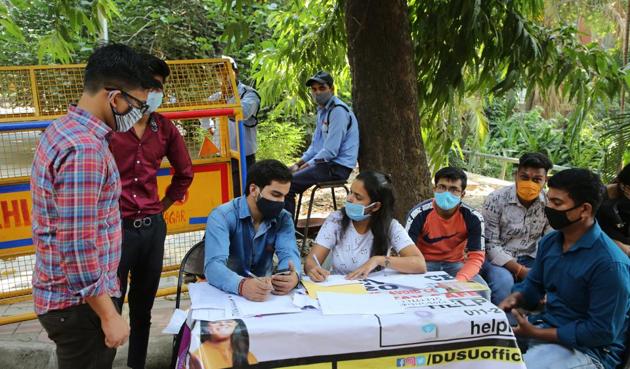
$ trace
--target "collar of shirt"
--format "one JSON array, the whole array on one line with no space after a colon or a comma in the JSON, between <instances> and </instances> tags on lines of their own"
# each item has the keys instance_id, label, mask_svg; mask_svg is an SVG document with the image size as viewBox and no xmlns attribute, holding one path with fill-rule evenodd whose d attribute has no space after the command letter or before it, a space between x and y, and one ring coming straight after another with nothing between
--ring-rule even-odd
<instances>
[{"instance_id":1,"label":"collar of shirt","mask_svg":"<svg viewBox=\"0 0 630 369\"><path fill-rule=\"evenodd\" d=\"M104 122L95 116L91 113L75 105L70 105L68 108L68 117L76 121L87 128L90 133L94 135L99 139L104 140L113 132L111 128Z\"/></svg>"},{"instance_id":2,"label":"collar of shirt","mask_svg":"<svg viewBox=\"0 0 630 369\"><path fill-rule=\"evenodd\" d=\"M510 204L516 204L517 206L524 207L522 203L518 200L517 193L516 184L512 184L514 185L511 185L512 189L509 193L509 197L508 200ZM546 203L545 202L545 196L544 191L541 191L537 199L538 200L533 203L539 202L542 204Z\"/></svg>"},{"instance_id":3,"label":"collar of shirt","mask_svg":"<svg viewBox=\"0 0 630 369\"><path fill-rule=\"evenodd\" d=\"M236 199L236 205L238 212L238 217L242 220L247 218L251 218L253 225L253 218L247 202L247 195L243 195ZM273 226L277 223L277 219L275 218L270 220L263 220L260 225L256 237L267 232L267 230Z\"/></svg>"},{"instance_id":4,"label":"collar of shirt","mask_svg":"<svg viewBox=\"0 0 630 369\"><path fill-rule=\"evenodd\" d=\"M579 249L588 249L592 248L595 242L601 235L602 231L598 223L596 221L593 226L574 244L570 248L567 252L568 253L576 251ZM554 237L554 242L558 244L558 247L562 248L564 237L562 232L556 230L556 234Z\"/></svg>"}]
</instances>

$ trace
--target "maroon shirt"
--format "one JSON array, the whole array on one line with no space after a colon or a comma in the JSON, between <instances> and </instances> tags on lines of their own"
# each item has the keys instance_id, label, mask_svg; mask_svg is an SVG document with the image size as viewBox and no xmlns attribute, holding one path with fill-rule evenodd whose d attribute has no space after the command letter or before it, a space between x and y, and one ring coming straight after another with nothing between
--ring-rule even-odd
<instances>
[{"instance_id":1,"label":"maroon shirt","mask_svg":"<svg viewBox=\"0 0 630 369\"><path fill-rule=\"evenodd\" d=\"M158 195L157 176L163 157L167 157L174 171L171 183L166 193L167 197L174 201L182 200L193 179L193 173L191 160L182 137L175 125L168 119L157 113L152 113L141 140L132 129L124 133L115 133L110 140L110 149L115 158L121 178L122 186L122 194L120 198L120 208L123 218L135 219L161 213L163 209Z\"/></svg>"}]
</instances>

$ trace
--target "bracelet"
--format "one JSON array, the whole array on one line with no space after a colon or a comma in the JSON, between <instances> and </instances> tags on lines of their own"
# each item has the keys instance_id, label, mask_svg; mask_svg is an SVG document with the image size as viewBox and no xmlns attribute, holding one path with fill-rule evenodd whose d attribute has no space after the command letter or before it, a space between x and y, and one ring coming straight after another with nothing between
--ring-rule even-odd
<instances>
[{"instance_id":1,"label":"bracelet","mask_svg":"<svg viewBox=\"0 0 630 369\"><path fill-rule=\"evenodd\" d=\"M239 283L238 288L238 295L242 296L242 291L244 283L246 279L247 278L243 278Z\"/></svg>"},{"instance_id":2,"label":"bracelet","mask_svg":"<svg viewBox=\"0 0 630 369\"><path fill-rule=\"evenodd\" d=\"M523 265L519 265L519 267L516 273L515 272L515 277L518 278L520 274L520 273L523 269L524 268Z\"/></svg>"}]
</instances>

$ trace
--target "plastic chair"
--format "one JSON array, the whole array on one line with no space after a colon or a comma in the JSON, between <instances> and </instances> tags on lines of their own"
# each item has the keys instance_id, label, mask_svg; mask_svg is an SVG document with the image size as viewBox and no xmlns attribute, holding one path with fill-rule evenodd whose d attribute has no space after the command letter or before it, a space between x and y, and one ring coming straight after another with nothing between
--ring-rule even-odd
<instances>
[{"instance_id":1,"label":"plastic chair","mask_svg":"<svg viewBox=\"0 0 630 369\"><path fill-rule=\"evenodd\" d=\"M342 188L346 191L346 195L349 194L349 190L346 184L346 180L338 180L336 181L329 181L316 183L312 188L308 208L307 217L303 219L299 219L300 212L303 193L299 194L294 221L295 227L302 238L302 247L305 247L309 232L309 231L313 231L315 236L323 224L326 218L311 218L312 209L316 192L321 189L330 189L333 203L334 210L338 210L335 194L335 188Z\"/></svg>"}]
</instances>

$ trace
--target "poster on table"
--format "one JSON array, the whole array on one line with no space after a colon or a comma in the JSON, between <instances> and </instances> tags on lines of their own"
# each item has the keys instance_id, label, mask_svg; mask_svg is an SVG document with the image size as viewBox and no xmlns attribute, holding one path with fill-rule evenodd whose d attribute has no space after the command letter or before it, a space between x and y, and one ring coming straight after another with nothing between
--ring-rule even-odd
<instances>
[{"instance_id":1,"label":"poster on table","mask_svg":"<svg viewBox=\"0 0 630 369\"><path fill-rule=\"evenodd\" d=\"M226 310L222 319L190 321L191 341L187 357L181 357L179 368L204 369L239 367L272 368L303 368L307 369L330 368L364 369L413 368L441 368L448 369L471 368L506 369L525 368L512 331L504 313L494 305L470 291L446 292L434 281L428 280L424 289L412 289L375 279L363 281L369 293L382 292L393 294L406 308L403 314L339 315L323 315L318 309L305 309L298 313L243 317L233 310ZM448 302L426 306L426 299L441 294Z\"/></svg>"}]
</instances>

